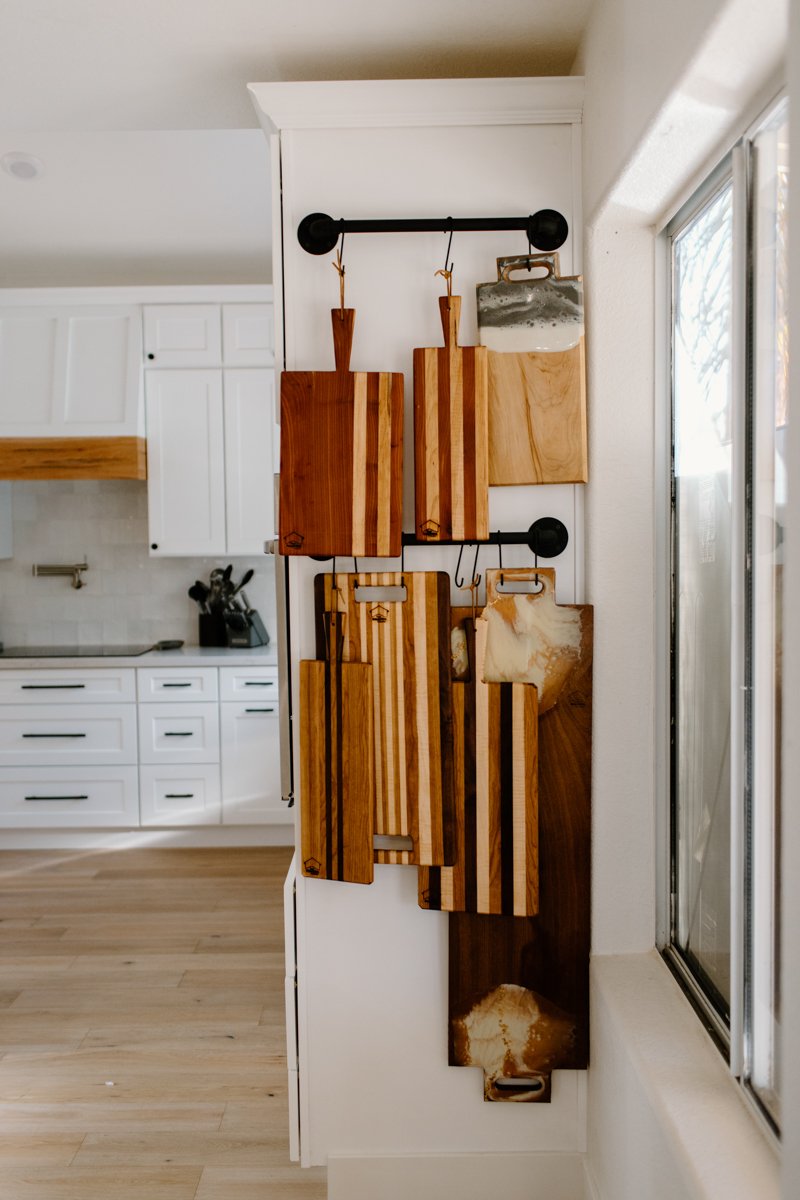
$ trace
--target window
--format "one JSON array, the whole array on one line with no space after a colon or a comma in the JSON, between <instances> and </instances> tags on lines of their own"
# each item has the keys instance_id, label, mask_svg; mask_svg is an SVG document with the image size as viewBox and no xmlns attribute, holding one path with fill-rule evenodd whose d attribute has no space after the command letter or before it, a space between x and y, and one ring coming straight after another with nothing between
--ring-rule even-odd
<instances>
[{"instance_id":1,"label":"window","mask_svg":"<svg viewBox=\"0 0 800 1200\"><path fill-rule=\"evenodd\" d=\"M788 136L787 105L785 99L737 146L669 225L672 436L671 755L670 939L665 954L729 1058L731 1068L776 1129L780 1118L780 1087L776 1071L780 1018L780 977L778 913L780 812L782 526L786 494L784 457L788 412L787 270Z\"/></svg>"}]
</instances>

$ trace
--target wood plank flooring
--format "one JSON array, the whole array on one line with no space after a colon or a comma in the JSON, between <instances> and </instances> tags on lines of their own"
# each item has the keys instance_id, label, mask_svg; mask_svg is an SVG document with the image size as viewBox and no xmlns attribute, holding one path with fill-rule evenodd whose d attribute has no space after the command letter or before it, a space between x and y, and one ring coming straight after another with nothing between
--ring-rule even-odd
<instances>
[{"instance_id":1,"label":"wood plank flooring","mask_svg":"<svg viewBox=\"0 0 800 1200\"><path fill-rule=\"evenodd\" d=\"M324 1169L303 1170L289 1162L285 1043L282 885L292 852L285 848L209 850L153 849L105 853L0 851L0 1194L3 1200L293 1200L323 1200L327 1193Z\"/></svg>"}]
</instances>

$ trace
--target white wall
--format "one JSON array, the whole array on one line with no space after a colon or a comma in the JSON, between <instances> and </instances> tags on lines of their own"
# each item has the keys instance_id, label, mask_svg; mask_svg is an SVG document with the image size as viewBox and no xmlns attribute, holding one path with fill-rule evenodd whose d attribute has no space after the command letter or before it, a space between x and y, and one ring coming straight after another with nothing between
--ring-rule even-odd
<instances>
[{"instance_id":1,"label":"white wall","mask_svg":"<svg viewBox=\"0 0 800 1200\"><path fill-rule=\"evenodd\" d=\"M151 558L148 553L147 486L143 481L80 481L19 481L11 484L13 558L0 561L0 639L6 646L115 643L151 644L165 638L180 638L188 644L197 644L197 606L186 591L196 579L208 580L209 571L230 561L187 558ZM236 580L251 566L255 575L246 590L251 603L258 608L272 637L275 633L274 560L265 555L258 559L233 559ZM68 563L89 561L82 589L73 589L69 578L32 576L33 563Z\"/></svg>"},{"instance_id":2,"label":"white wall","mask_svg":"<svg viewBox=\"0 0 800 1200\"><path fill-rule=\"evenodd\" d=\"M648 963L656 926L657 822L661 819L657 779L665 730L657 725L657 679L653 669L657 647L658 539L664 535L655 504L657 409L656 268L654 222L689 192L717 148L780 69L787 6L779 1L710 0L664 5L654 0L603 0L594 7L579 62L585 76L584 143L584 206L587 217L585 269L587 283L591 477L587 505L587 598L596 608L593 895L593 950L598 957L593 975L593 1037L589 1100L589 1164L601 1200L727 1196L724 1169L740 1157L741 1179L751 1179L749 1195L776 1195L776 1158L743 1108L734 1087L711 1086L722 1065L710 1058L706 1078L716 1119L726 1122L727 1139L695 1139L699 1162L666 1112L662 1081L645 1067L656 1052L682 1046L682 996L663 1006L660 1038L635 1021L641 1005L624 1005L625 989L616 986L635 962ZM674 986L659 962L649 984L665 998ZM673 1059L671 1075L691 1091L700 1085Z\"/></svg>"}]
</instances>

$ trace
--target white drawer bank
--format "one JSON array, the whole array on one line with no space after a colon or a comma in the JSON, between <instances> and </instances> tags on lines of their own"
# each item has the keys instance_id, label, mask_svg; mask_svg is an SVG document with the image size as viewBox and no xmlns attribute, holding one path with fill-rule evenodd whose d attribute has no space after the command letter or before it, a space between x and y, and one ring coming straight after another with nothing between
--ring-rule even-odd
<instances>
[{"instance_id":1,"label":"white drawer bank","mask_svg":"<svg viewBox=\"0 0 800 1200\"><path fill-rule=\"evenodd\" d=\"M175 827L219 825L289 825L292 816L280 794L277 667L272 663L256 666L198 665L190 662L174 666L110 667L60 666L56 669L0 670L0 828Z\"/></svg>"}]
</instances>

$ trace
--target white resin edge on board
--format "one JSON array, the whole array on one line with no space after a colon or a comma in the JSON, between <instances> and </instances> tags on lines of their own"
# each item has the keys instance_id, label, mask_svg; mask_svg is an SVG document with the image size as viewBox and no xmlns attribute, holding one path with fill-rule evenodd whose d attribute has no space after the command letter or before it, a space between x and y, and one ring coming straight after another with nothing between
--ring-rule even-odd
<instances>
[{"instance_id":1,"label":"white resin edge on board","mask_svg":"<svg viewBox=\"0 0 800 1200\"><path fill-rule=\"evenodd\" d=\"M578 76L477 79L331 81L283 83L251 83L247 86L263 128L269 133L282 129L500 125L578 122L583 116L583 79Z\"/></svg>"},{"instance_id":2,"label":"white resin edge on board","mask_svg":"<svg viewBox=\"0 0 800 1200\"><path fill-rule=\"evenodd\" d=\"M491 1154L485 1152L480 1154L354 1157L333 1155L328 1158L328 1200L372 1200L379 1195L382 1200L405 1200L412 1196L456 1196L461 1200L484 1200L488 1196L502 1196L504 1200L590 1200L592 1194L587 1185L582 1154L544 1152Z\"/></svg>"},{"instance_id":3,"label":"white resin edge on board","mask_svg":"<svg viewBox=\"0 0 800 1200\"><path fill-rule=\"evenodd\" d=\"M189 646L178 650L164 651L151 650L143 654L131 656L65 657L0 657L0 670L11 670L44 669L52 671L63 669L111 667L134 667L182 668L192 666L242 667L249 666L278 668L277 650L271 646L246 650Z\"/></svg>"}]
</instances>

